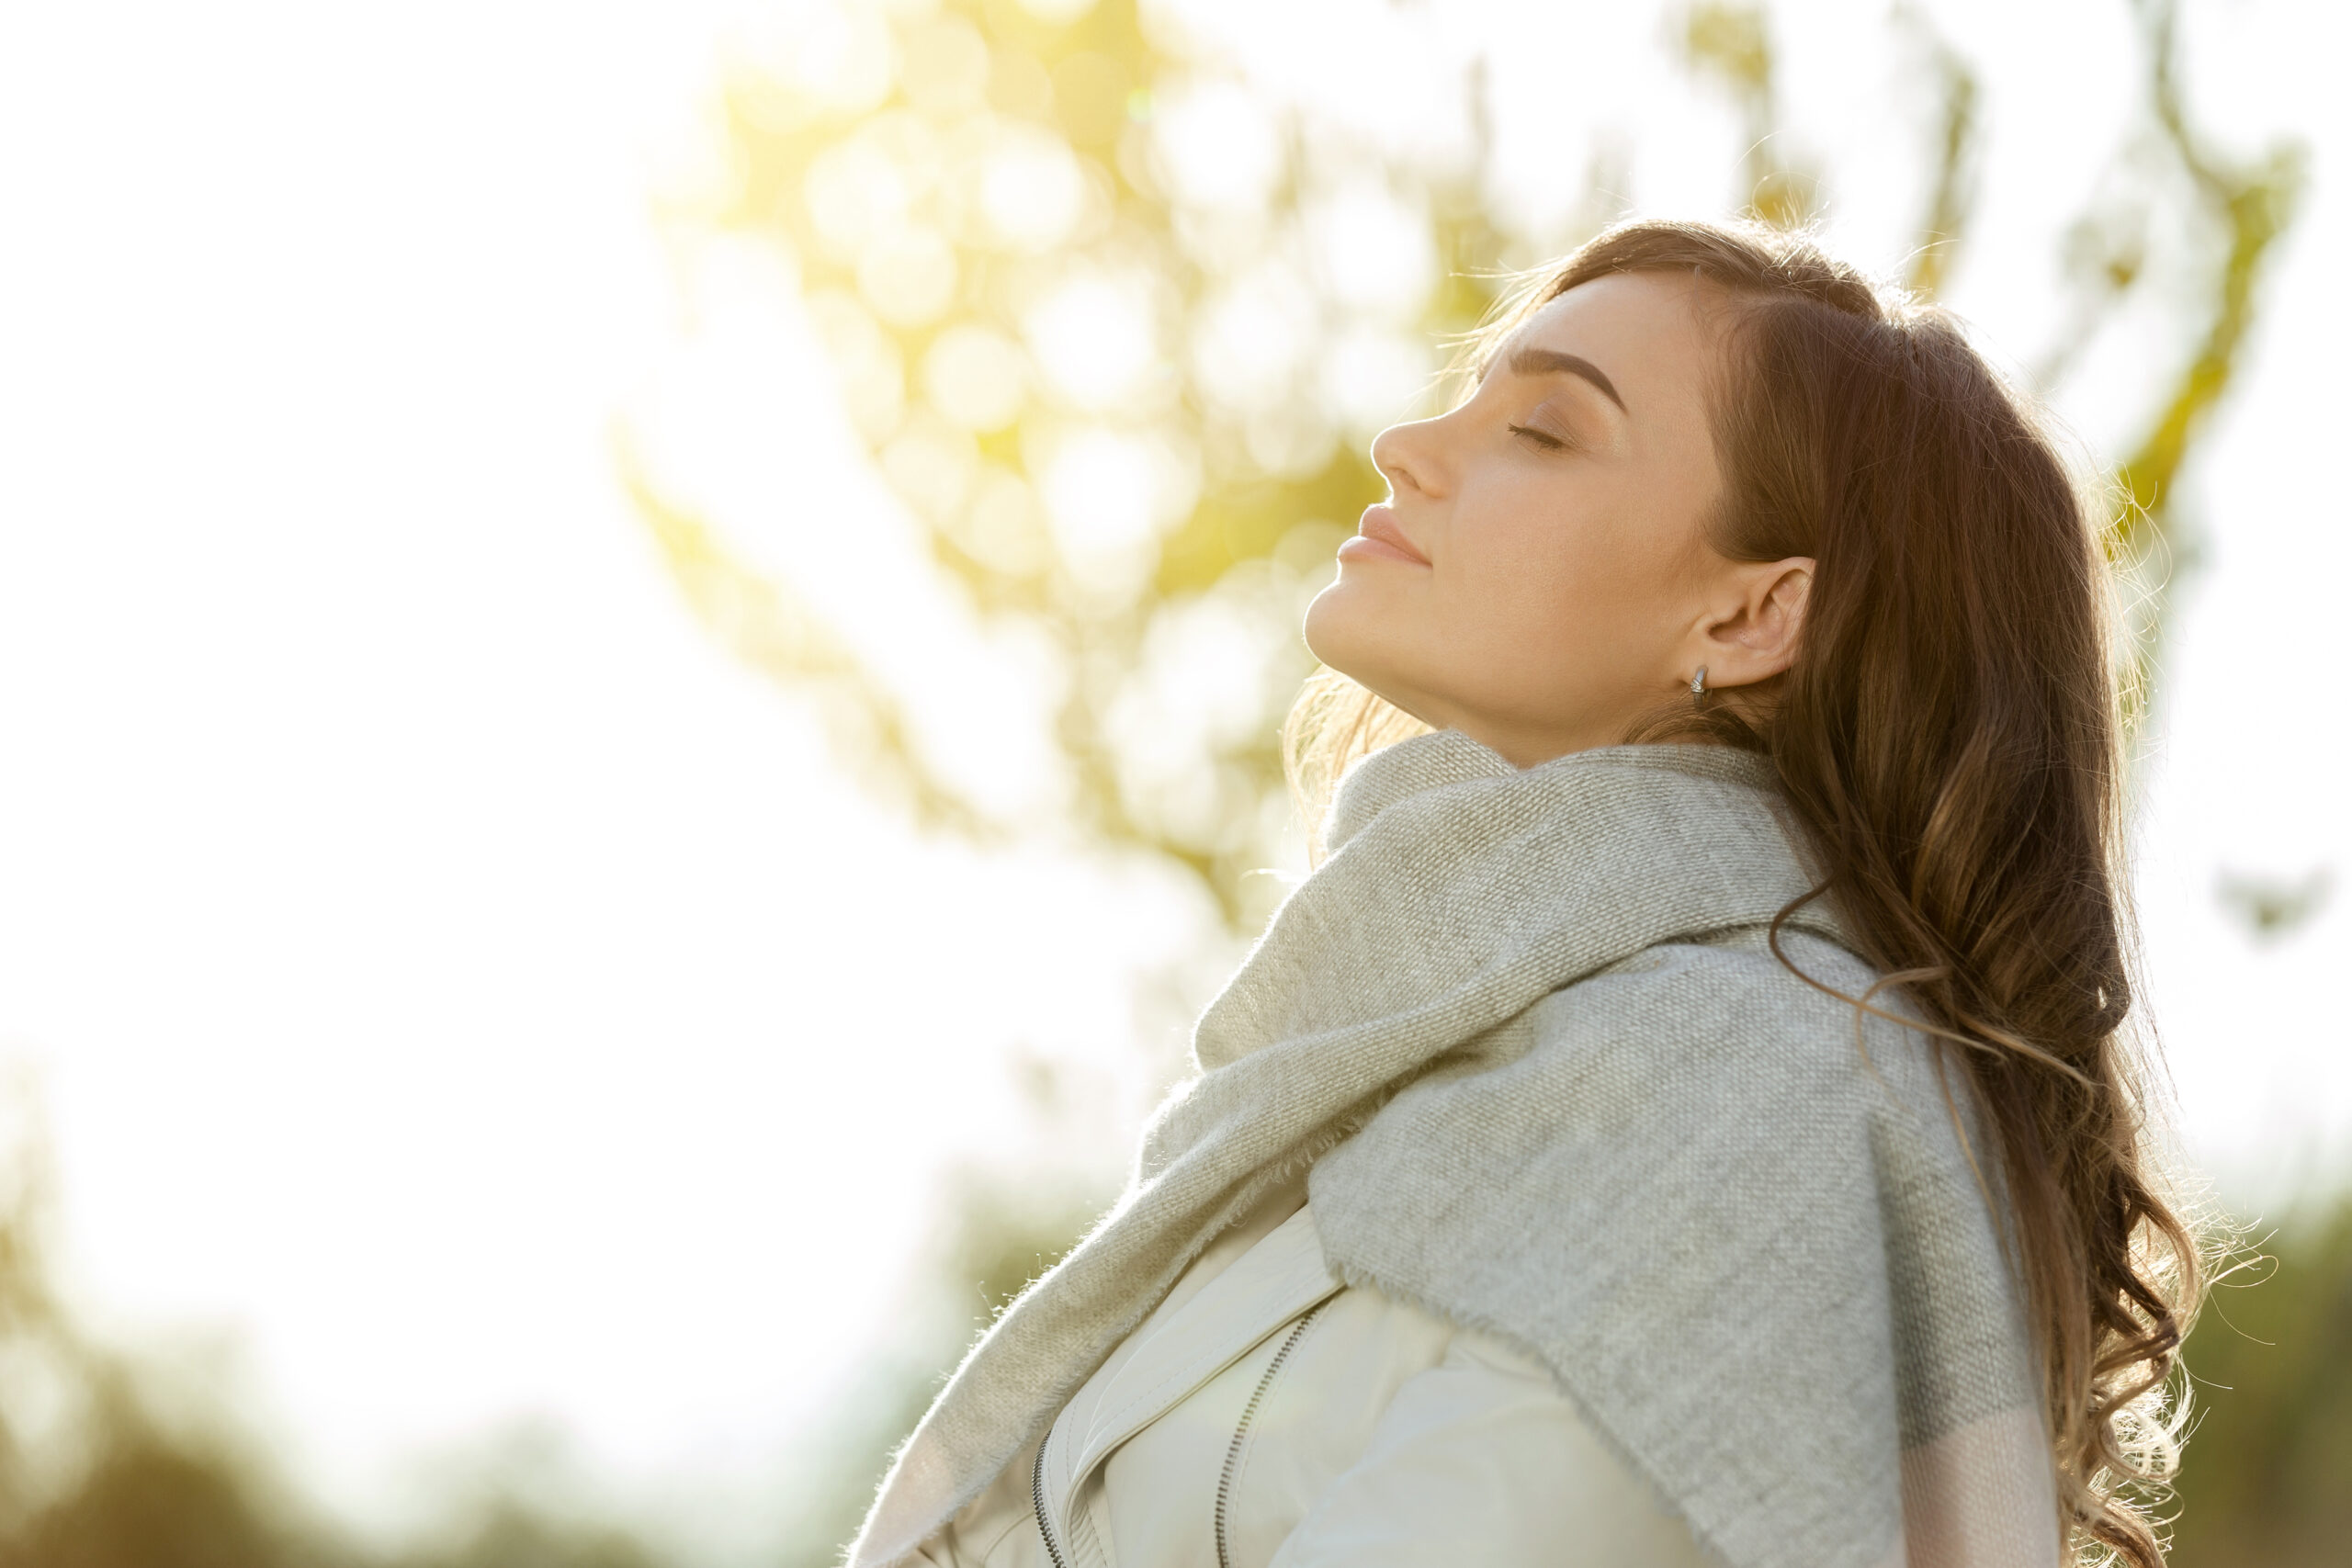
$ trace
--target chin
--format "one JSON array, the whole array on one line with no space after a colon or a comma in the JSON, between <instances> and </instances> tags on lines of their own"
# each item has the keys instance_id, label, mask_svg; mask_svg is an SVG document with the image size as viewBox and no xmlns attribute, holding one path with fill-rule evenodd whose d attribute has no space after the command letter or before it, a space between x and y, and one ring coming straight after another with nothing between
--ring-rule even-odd
<instances>
[{"instance_id":1,"label":"chin","mask_svg":"<svg viewBox=\"0 0 2352 1568\"><path fill-rule=\"evenodd\" d=\"M1326 667L1351 679L1396 705L1403 688L1410 683L1399 682L1395 608L1375 604L1373 595L1360 592L1362 584L1349 584L1343 577L1323 590L1308 605L1302 626L1302 636L1310 652Z\"/></svg>"},{"instance_id":2,"label":"chin","mask_svg":"<svg viewBox=\"0 0 2352 1568\"><path fill-rule=\"evenodd\" d=\"M1306 610L1301 629L1307 649L1326 666L1361 680L1356 668L1369 650L1366 645L1376 621L1357 585L1347 581L1344 572L1315 596Z\"/></svg>"}]
</instances>

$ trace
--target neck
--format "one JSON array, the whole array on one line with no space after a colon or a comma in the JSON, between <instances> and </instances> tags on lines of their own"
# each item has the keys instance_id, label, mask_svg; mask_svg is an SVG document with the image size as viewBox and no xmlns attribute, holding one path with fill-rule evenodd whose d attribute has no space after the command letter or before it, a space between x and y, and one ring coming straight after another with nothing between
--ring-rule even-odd
<instances>
[{"instance_id":1,"label":"neck","mask_svg":"<svg viewBox=\"0 0 2352 1568\"><path fill-rule=\"evenodd\" d=\"M1458 731L1522 771L1572 753L1622 744L1637 725L1640 715L1589 716L1568 722L1522 720L1510 716L1464 711L1451 704L1433 699L1400 702L1381 693L1387 701L1436 729Z\"/></svg>"}]
</instances>

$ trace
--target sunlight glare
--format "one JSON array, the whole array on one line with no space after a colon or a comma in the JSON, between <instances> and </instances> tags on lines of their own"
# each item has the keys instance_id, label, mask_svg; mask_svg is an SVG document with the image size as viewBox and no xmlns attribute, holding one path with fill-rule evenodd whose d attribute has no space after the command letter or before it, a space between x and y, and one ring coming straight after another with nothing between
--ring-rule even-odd
<instances>
[{"instance_id":1,"label":"sunlight glare","mask_svg":"<svg viewBox=\"0 0 2352 1568\"><path fill-rule=\"evenodd\" d=\"M804 308L835 372L852 422L867 440L877 444L897 427L905 401L904 372L894 342L862 303L845 290L834 288L810 292Z\"/></svg>"},{"instance_id":2,"label":"sunlight glare","mask_svg":"<svg viewBox=\"0 0 2352 1568\"><path fill-rule=\"evenodd\" d=\"M1164 439L1095 427L1078 430L1062 437L1043 467L1043 497L1054 535L1065 553L1075 584L1108 610L1123 607L1140 588L1154 563L1158 531L1187 513L1198 495L1198 465L1177 453Z\"/></svg>"},{"instance_id":3,"label":"sunlight glare","mask_svg":"<svg viewBox=\"0 0 2352 1568\"><path fill-rule=\"evenodd\" d=\"M1270 262L1238 279L1200 310L1193 342L1193 363L1208 390L1239 412L1260 409L1291 397L1314 344L1313 328L1320 313L1318 301L1294 268Z\"/></svg>"},{"instance_id":4,"label":"sunlight glare","mask_svg":"<svg viewBox=\"0 0 2352 1568\"><path fill-rule=\"evenodd\" d=\"M1351 432L1367 435L1402 418L1419 417L1433 369L1426 339L1394 331L1358 326L1342 333L1328 345L1322 384L1327 400Z\"/></svg>"},{"instance_id":5,"label":"sunlight glare","mask_svg":"<svg viewBox=\"0 0 2352 1568\"><path fill-rule=\"evenodd\" d=\"M1193 84L1161 102L1156 111L1155 149L1159 168L1179 200L1198 207L1255 209L1268 201L1281 171L1282 154L1275 123L1261 99L1230 80Z\"/></svg>"},{"instance_id":6,"label":"sunlight glare","mask_svg":"<svg viewBox=\"0 0 2352 1568\"><path fill-rule=\"evenodd\" d=\"M1086 272L1072 276L1031 311L1025 322L1026 335L1048 383L1080 408L1101 409L1114 405L1133 393L1158 358L1149 297L1142 278Z\"/></svg>"},{"instance_id":7,"label":"sunlight glare","mask_svg":"<svg viewBox=\"0 0 2352 1568\"><path fill-rule=\"evenodd\" d=\"M1086 195L1085 178L1070 148L1058 137L1035 127L1009 122L1001 127L980 171L978 186L979 205L993 237L1003 246L1033 254L1046 252L1063 242L1078 223Z\"/></svg>"},{"instance_id":8,"label":"sunlight glare","mask_svg":"<svg viewBox=\"0 0 2352 1568\"><path fill-rule=\"evenodd\" d=\"M1308 220L1319 272L1338 299L1350 307L1403 323L1418 317L1437 278L1437 264L1428 222L1384 186L1358 180L1310 209Z\"/></svg>"},{"instance_id":9,"label":"sunlight glare","mask_svg":"<svg viewBox=\"0 0 2352 1568\"><path fill-rule=\"evenodd\" d=\"M1154 616L1147 631L1140 667L1110 710L1107 726L1115 741L1123 795L1138 816L1193 843L1239 841L1250 829L1249 814L1236 804L1251 794L1247 783L1204 761L1231 749L1271 720L1282 696L1297 678L1301 659L1291 626L1266 615L1250 588L1229 592L1220 588L1168 605ZM1269 562L1258 578L1290 574ZM1288 597L1287 583L1275 595Z\"/></svg>"},{"instance_id":10,"label":"sunlight glare","mask_svg":"<svg viewBox=\"0 0 2352 1568\"><path fill-rule=\"evenodd\" d=\"M893 74L892 42L886 20L868 6L844 7L835 5L811 12L790 43L790 77L794 85L836 113L852 116L877 107L889 92Z\"/></svg>"},{"instance_id":11,"label":"sunlight glare","mask_svg":"<svg viewBox=\"0 0 2352 1568\"><path fill-rule=\"evenodd\" d=\"M802 198L821 238L842 260L854 260L880 236L896 231L908 218L915 195L901 165L873 138L860 137L824 151L811 162L802 186Z\"/></svg>"}]
</instances>

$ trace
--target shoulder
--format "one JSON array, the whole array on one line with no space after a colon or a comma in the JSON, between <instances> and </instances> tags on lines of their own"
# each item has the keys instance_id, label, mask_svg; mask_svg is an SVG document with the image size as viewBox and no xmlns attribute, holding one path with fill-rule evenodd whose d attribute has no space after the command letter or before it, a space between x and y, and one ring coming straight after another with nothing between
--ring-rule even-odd
<instances>
[{"instance_id":1,"label":"shoulder","mask_svg":"<svg viewBox=\"0 0 2352 1568\"><path fill-rule=\"evenodd\" d=\"M1703 938L1659 942L1549 993L1531 1009L1531 1019L1551 1032L1622 1017L1701 1019L1733 1010L1753 1030L1811 1032L1833 1018L1849 1022L1854 1010L1846 998L1860 998L1878 981L1878 971L1844 948L1807 931L1783 929L1774 944L1764 928L1745 928Z\"/></svg>"},{"instance_id":2,"label":"shoulder","mask_svg":"<svg viewBox=\"0 0 2352 1568\"><path fill-rule=\"evenodd\" d=\"M1901 1016L1909 1005L1862 960L1818 936L1783 930L1776 956L1760 931L1657 945L1542 998L1482 1049L1402 1089L1355 1141L1352 1160L1375 1161L1390 1171L1478 1168L1488 1175L1487 1195L1510 1207L1523 1201L1550 1206L1565 1190L1619 1192L1634 1186L1726 1185L1746 1200L1792 1212L1839 1189L1849 1197L1871 1191L1886 1158L1965 1166L1951 1113L1932 1037L1844 1000L1870 996L1871 1007Z\"/></svg>"},{"instance_id":3,"label":"shoulder","mask_svg":"<svg viewBox=\"0 0 2352 1568\"><path fill-rule=\"evenodd\" d=\"M1783 929L1775 946L1759 927L1705 939L1662 942L1541 998L1524 1015L1530 1071L1615 1071L1740 1088L1747 1103L1794 1096L1851 1095L1869 1100L1934 1095L1932 1036L1896 1021L1917 1015L1900 987L1883 986L1878 970L1840 945L1808 931Z\"/></svg>"}]
</instances>

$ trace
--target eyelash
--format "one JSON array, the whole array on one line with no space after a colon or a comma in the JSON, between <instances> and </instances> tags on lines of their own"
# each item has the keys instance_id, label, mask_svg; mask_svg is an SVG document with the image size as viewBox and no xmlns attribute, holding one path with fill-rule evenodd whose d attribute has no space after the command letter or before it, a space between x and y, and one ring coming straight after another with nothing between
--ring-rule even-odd
<instances>
[{"instance_id":1,"label":"eyelash","mask_svg":"<svg viewBox=\"0 0 2352 1568\"><path fill-rule=\"evenodd\" d=\"M1567 450L1575 444L1551 434L1528 425L1514 424L1506 426L1512 434L1529 437L1541 444L1544 448L1554 450Z\"/></svg>"}]
</instances>

